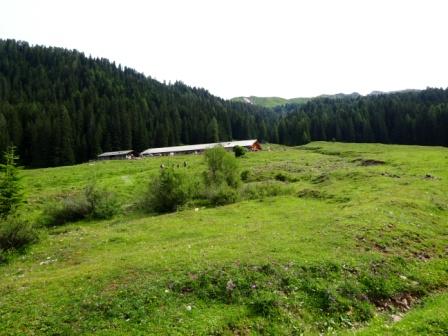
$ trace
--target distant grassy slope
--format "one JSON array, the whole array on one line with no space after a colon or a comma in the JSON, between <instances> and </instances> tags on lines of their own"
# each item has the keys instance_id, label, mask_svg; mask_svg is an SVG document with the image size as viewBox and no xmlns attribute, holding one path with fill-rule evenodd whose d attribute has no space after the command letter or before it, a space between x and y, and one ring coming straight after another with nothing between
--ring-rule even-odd
<instances>
[{"instance_id":1,"label":"distant grassy slope","mask_svg":"<svg viewBox=\"0 0 448 336\"><path fill-rule=\"evenodd\" d=\"M259 97L255 96L243 97L237 97L230 99L233 101L237 101L244 102L264 107L271 108L282 105L289 104L304 104L310 100L317 98L331 98L335 99L350 98L355 98L361 95L358 93L354 92L350 94L346 94L340 93L331 95L325 94L315 97L300 97L288 99L283 98L279 97Z\"/></svg>"},{"instance_id":2,"label":"distant grassy slope","mask_svg":"<svg viewBox=\"0 0 448 336\"><path fill-rule=\"evenodd\" d=\"M51 229L25 254L0 267L0 335L31 334L95 334L99 335L152 334L305 334L332 333L370 335L386 334L391 335L446 334L448 263L448 148L330 143L316 142L302 147L264 146L265 150L240 159L241 169L250 171L246 187L264 183L276 183L291 187L292 193L215 208L188 209L173 214L150 216L134 213L106 221L84 222ZM153 158L137 161L100 162L75 166L24 171L29 213L36 218L49 198L79 189L93 176L103 185L117 192L124 208L132 204L151 176L157 173L161 163L178 165L188 160L187 174L197 177L204 168L203 156L181 156L170 158ZM402 321L393 323L391 315L403 315ZM413 308L409 311L404 306L404 297Z\"/></svg>"},{"instance_id":3,"label":"distant grassy slope","mask_svg":"<svg viewBox=\"0 0 448 336\"><path fill-rule=\"evenodd\" d=\"M256 105L265 107L270 108L277 106L282 105L289 103L302 104L306 103L310 98L297 98L287 99L279 97L261 97L252 96L248 97L237 97L230 99L234 101L239 101L249 103Z\"/></svg>"}]
</instances>

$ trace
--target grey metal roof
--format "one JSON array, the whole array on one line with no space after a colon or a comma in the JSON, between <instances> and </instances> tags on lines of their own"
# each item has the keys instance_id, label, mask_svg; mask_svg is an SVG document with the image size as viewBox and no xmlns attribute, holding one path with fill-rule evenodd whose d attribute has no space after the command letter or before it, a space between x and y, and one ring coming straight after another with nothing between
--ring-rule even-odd
<instances>
[{"instance_id":1,"label":"grey metal roof","mask_svg":"<svg viewBox=\"0 0 448 336\"><path fill-rule=\"evenodd\" d=\"M164 147L160 148L151 148L144 151L139 154L142 155L147 155L163 153L180 152L186 152L199 151L209 149L219 145L225 148L232 148L236 146L247 147L252 145L257 142L257 139L250 140L245 140L224 142L203 144L190 145L180 146Z\"/></svg>"},{"instance_id":2,"label":"grey metal roof","mask_svg":"<svg viewBox=\"0 0 448 336\"><path fill-rule=\"evenodd\" d=\"M122 151L106 152L99 155L97 156L100 157L105 157L112 156L125 155L129 154L133 152L133 150L124 150Z\"/></svg>"}]
</instances>

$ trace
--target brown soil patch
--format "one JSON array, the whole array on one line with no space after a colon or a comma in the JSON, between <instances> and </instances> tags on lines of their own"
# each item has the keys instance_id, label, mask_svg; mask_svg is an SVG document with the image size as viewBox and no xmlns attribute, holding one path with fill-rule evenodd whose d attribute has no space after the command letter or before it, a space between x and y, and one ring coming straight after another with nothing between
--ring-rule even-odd
<instances>
[{"instance_id":1,"label":"brown soil patch","mask_svg":"<svg viewBox=\"0 0 448 336\"><path fill-rule=\"evenodd\" d=\"M372 159L357 159L352 162L358 162L360 166L369 166L384 165L385 163L385 161Z\"/></svg>"}]
</instances>

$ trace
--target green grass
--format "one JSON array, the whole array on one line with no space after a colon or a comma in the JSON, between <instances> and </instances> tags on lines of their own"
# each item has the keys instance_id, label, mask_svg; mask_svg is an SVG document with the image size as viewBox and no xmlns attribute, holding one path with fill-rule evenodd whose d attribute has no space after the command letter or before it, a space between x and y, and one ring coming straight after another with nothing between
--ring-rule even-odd
<instances>
[{"instance_id":1,"label":"green grass","mask_svg":"<svg viewBox=\"0 0 448 336\"><path fill-rule=\"evenodd\" d=\"M354 92L353 93L347 94L340 93L336 94L324 94L314 97L302 97L292 98L288 99L279 97L259 97L255 96L243 97L244 96L237 97L230 99L233 101L244 102L268 108L272 108L283 105L288 104L295 104L302 105L313 99L324 98L337 99L350 98L355 98L360 96L358 93Z\"/></svg>"},{"instance_id":2,"label":"green grass","mask_svg":"<svg viewBox=\"0 0 448 336\"><path fill-rule=\"evenodd\" d=\"M128 161L101 162L65 167L23 171L27 200L23 212L37 220L48 201L64 193L80 191L92 177L101 185L117 193L123 213L111 220L83 222L41 230L41 240L24 253L12 256L8 263L0 266L0 335L87 334L109 335L138 334L239 335L262 334L303 334L417 335L426 334L443 335L447 333L448 233L448 149L437 147L400 146L372 144L349 144L316 142L305 146L293 148L272 145L260 153L249 153L239 160L242 171L247 170L247 179L242 188L255 189L268 184L273 191L255 198L216 208L191 207L173 214L148 216L133 210L133 204L163 163L176 165L188 161L187 173L194 179L205 169L202 156L185 156ZM402 306L403 298L407 298L410 308ZM402 317L399 322L392 322L393 315Z\"/></svg>"},{"instance_id":3,"label":"green grass","mask_svg":"<svg viewBox=\"0 0 448 336\"><path fill-rule=\"evenodd\" d=\"M395 323L392 322L386 319L382 316L373 321L370 326L361 330L356 334L365 336L370 335L447 335L448 331L448 312L446 307L448 307L448 293L441 294L436 294L426 299L414 309L405 315L402 319Z\"/></svg>"},{"instance_id":4,"label":"green grass","mask_svg":"<svg viewBox=\"0 0 448 336\"><path fill-rule=\"evenodd\" d=\"M261 97L251 96L249 97L237 97L230 99L234 101L245 102L248 100L253 104L264 107L271 108L282 105L289 104L304 104L312 98L302 98L302 97L287 99L279 97Z\"/></svg>"}]
</instances>

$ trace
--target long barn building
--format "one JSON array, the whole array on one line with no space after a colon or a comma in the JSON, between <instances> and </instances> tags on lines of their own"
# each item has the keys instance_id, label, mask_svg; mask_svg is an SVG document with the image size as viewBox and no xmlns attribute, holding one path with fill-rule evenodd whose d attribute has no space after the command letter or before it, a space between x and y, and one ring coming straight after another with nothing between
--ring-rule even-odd
<instances>
[{"instance_id":1,"label":"long barn building","mask_svg":"<svg viewBox=\"0 0 448 336\"><path fill-rule=\"evenodd\" d=\"M228 150L232 150L234 147L239 146L243 147L251 151L256 151L261 150L261 146L256 138L251 140L247 140L224 142L192 145L180 146L165 147L159 148L151 148L144 151L139 154L143 157L154 156L170 155L181 154L197 154L202 152L206 150L217 146L221 146Z\"/></svg>"},{"instance_id":2,"label":"long barn building","mask_svg":"<svg viewBox=\"0 0 448 336\"><path fill-rule=\"evenodd\" d=\"M99 155L98 154L98 159L101 160L120 160L131 159L139 155L133 150L121 150L123 151L106 152Z\"/></svg>"}]
</instances>

